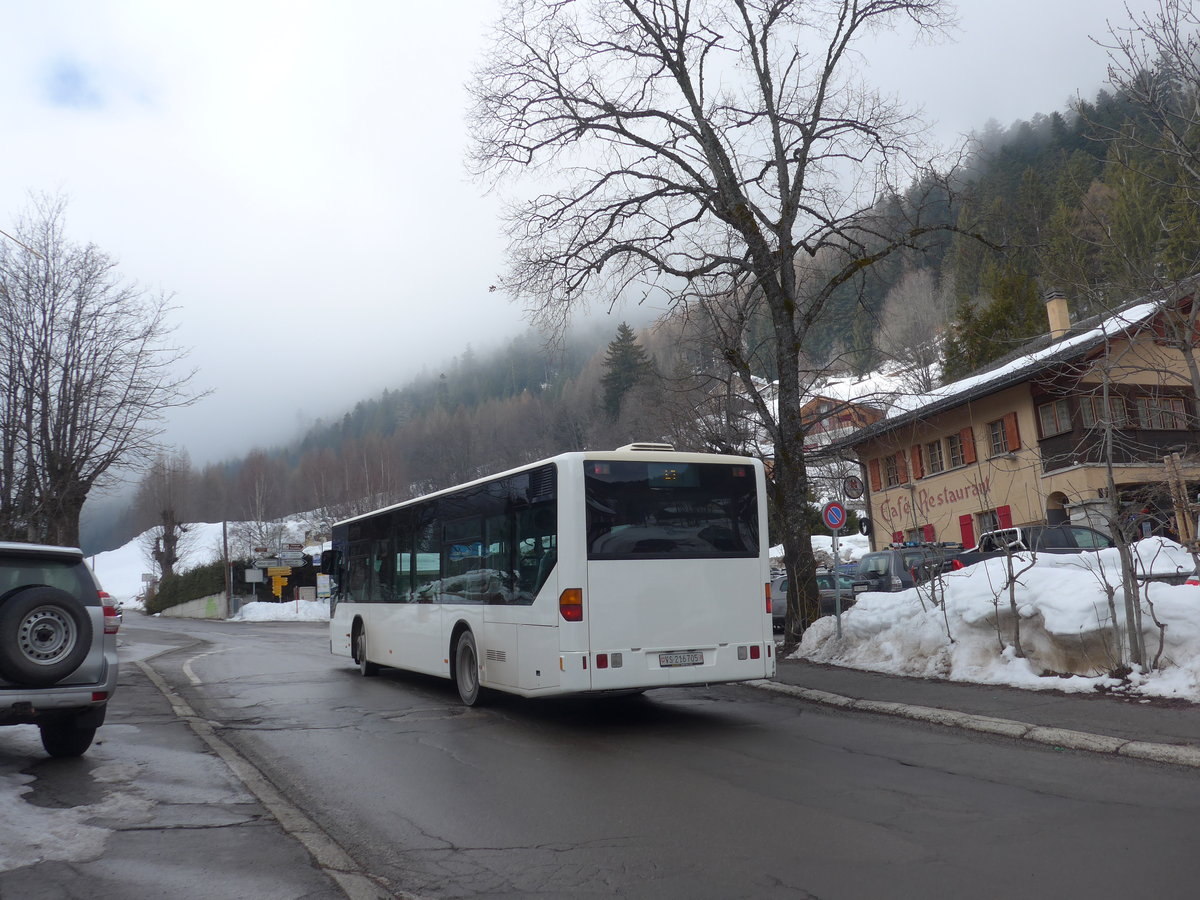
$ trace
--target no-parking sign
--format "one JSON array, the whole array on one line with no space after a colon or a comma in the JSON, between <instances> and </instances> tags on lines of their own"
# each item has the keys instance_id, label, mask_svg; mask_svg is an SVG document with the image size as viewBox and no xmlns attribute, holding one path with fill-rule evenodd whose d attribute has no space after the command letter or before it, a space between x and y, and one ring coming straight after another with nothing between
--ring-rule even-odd
<instances>
[{"instance_id":1,"label":"no-parking sign","mask_svg":"<svg viewBox=\"0 0 1200 900\"><path fill-rule=\"evenodd\" d=\"M847 518L846 509L840 502L834 501L825 504L822 510L822 519L827 528L836 533L846 522Z\"/></svg>"}]
</instances>

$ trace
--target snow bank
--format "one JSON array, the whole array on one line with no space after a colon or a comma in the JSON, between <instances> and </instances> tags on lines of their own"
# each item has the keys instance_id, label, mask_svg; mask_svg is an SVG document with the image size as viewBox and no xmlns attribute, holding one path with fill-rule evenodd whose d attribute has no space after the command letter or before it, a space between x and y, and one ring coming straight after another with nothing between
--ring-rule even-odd
<instances>
[{"instance_id":1,"label":"snow bank","mask_svg":"<svg viewBox=\"0 0 1200 900\"><path fill-rule=\"evenodd\" d=\"M1005 558L992 559L944 577L944 606L933 603L928 586L895 593L864 593L842 617L843 637L839 642L833 617L818 620L806 632L794 657L896 674L1069 691L1089 691L1121 684L1107 675L1119 664L1118 637L1113 623L1122 624L1124 597L1116 549L1069 555L1014 556L1014 570L1019 574L1010 606ZM1179 697L1200 701L1200 588L1151 582L1142 598L1143 626L1148 656L1159 656L1158 670L1146 675L1136 670L1130 679L1133 690L1148 695ZM1173 575L1193 570L1193 559L1177 543L1153 537L1136 545L1138 571L1144 574ZM1025 658L1016 657L1013 641L1017 620ZM1166 626L1161 635L1155 619Z\"/></svg>"},{"instance_id":2,"label":"snow bank","mask_svg":"<svg viewBox=\"0 0 1200 900\"><path fill-rule=\"evenodd\" d=\"M278 603L262 601L252 602L243 605L236 614L230 617L229 621L251 621L255 622L272 621L303 621L307 622L320 621L326 622L330 619L329 603L325 600L310 601L305 600Z\"/></svg>"}]
</instances>

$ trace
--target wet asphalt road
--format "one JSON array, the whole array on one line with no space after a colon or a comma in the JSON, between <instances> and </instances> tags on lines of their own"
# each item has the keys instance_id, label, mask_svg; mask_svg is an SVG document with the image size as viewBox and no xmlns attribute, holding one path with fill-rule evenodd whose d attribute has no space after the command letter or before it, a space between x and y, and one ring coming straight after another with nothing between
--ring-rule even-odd
<instances>
[{"instance_id":1,"label":"wet asphalt road","mask_svg":"<svg viewBox=\"0 0 1200 900\"><path fill-rule=\"evenodd\" d=\"M1194 848L1200 821L1200 788L1195 771L1069 752L884 717L821 708L742 686L655 691L637 699L528 701L501 697L485 709L465 710L448 682L392 671L364 680L347 660L329 656L324 625L149 621L134 616L122 631L128 653L145 655L156 674L352 859L355 873L387 894L427 897L949 897L1192 896L1200 867ZM167 852L178 862L162 892L146 892L155 872L145 866L127 894L43 893L47 897L340 897L334 883L195 737L182 733L170 754L148 753L128 782L196 777L214 808L205 839L228 834L228 861L187 860L187 834L164 830L158 850L132 849L142 831L108 817L108 852L135 861ZM114 706L112 739L134 749L159 694L131 666ZM66 864L43 863L0 873L0 898L22 897L39 869ZM70 785L29 749L37 793L61 797ZM93 804L110 788L84 760L72 777ZM146 794L141 818L165 815L166 802Z\"/></svg>"}]
</instances>

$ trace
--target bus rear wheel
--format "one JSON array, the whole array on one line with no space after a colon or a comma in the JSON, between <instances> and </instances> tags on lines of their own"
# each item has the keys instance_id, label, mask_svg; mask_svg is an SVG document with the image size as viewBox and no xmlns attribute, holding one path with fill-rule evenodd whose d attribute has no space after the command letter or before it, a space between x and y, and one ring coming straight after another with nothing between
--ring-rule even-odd
<instances>
[{"instance_id":1,"label":"bus rear wheel","mask_svg":"<svg viewBox=\"0 0 1200 900\"><path fill-rule=\"evenodd\" d=\"M456 643L455 656L455 681L461 701L469 708L478 705L483 698L484 692L479 683L479 667L476 643L471 630L465 630L460 635Z\"/></svg>"},{"instance_id":2,"label":"bus rear wheel","mask_svg":"<svg viewBox=\"0 0 1200 900\"><path fill-rule=\"evenodd\" d=\"M358 665L361 675L365 677L376 676L379 672L379 666L367 660L366 651L366 645L365 628L359 627L354 634L353 642L354 660Z\"/></svg>"}]
</instances>

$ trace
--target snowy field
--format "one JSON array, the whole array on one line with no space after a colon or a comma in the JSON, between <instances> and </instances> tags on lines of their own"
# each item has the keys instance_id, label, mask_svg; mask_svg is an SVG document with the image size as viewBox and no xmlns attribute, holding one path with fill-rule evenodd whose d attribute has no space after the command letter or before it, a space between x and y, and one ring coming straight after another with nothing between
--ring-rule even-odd
<instances>
[{"instance_id":1,"label":"snowy field","mask_svg":"<svg viewBox=\"0 0 1200 900\"><path fill-rule=\"evenodd\" d=\"M143 537L138 537L120 548L90 557L89 561L103 588L121 603L125 612L143 609L140 595L144 588L143 575L151 570L146 556ZM238 621L329 621L328 601L300 601L287 603L257 602L245 604L231 620ZM180 571L220 558L222 543L222 523L196 523L189 525L189 543L193 549L183 557ZM297 521L287 523L290 534L285 538L288 542L301 540L303 525ZM321 548L315 547L305 551L319 553Z\"/></svg>"}]
</instances>

